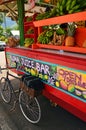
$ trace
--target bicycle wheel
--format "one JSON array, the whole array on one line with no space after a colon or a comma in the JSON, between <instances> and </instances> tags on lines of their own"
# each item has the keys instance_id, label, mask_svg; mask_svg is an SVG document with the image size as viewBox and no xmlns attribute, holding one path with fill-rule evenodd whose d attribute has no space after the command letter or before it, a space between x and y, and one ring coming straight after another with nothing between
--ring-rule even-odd
<instances>
[{"instance_id":1,"label":"bicycle wheel","mask_svg":"<svg viewBox=\"0 0 86 130\"><path fill-rule=\"evenodd\" d=\"M12 93L11 92L11 88L8 80L4 77L2 77L0 83L1 87L0 85L0 90L1 96L4 102L9 103L11 100Z\"/></svg>"},{"instance_id":2,"label":"bicycle wheel","mask_svg":"<svg viewBox=\"0 0 86 130\"><path fill-rule=\"evenodd\" d=\"M41 109L38 101L36 97L34 98L30 98L30 96L29 96L23 91L21 91L19 95L19 105L22 113L27 120L32 123L38 123L40 121L41 115Z\"/></svg>"}]
</instances>

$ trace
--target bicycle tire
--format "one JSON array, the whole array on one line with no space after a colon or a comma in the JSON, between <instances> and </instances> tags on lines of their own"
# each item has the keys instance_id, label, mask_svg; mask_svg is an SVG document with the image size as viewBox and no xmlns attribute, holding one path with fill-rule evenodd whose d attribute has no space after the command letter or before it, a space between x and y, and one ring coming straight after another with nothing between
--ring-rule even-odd
<instances>
[{"instance_id":1,"label":"bicycle tire","mask_svg":"<svg viewBox=\"0 0 86 130\"><path fill-rule=\"evenodd\" d=\"M20 109L24 117L30 122L34 124L39 122L41 118L41 108L38 101L36 97L32 98L31 99L29 95L28 97L28 94L23 91L21 91L19 95L19 103Z\"/></svg>"},{"instance_id":2,"label":"bicycle tire","mask_svg":"<svg viewBox=\"0 0 86 130\"><path fill-rule=\"evenodd\" d=\"M0 89L0 93L2 98L5 103L10 103L12 95L11 87L9 83L9 80L6 79L8 78L2 77L0 81L0 86L1 84Z\"/></svg>"}]
</instances>

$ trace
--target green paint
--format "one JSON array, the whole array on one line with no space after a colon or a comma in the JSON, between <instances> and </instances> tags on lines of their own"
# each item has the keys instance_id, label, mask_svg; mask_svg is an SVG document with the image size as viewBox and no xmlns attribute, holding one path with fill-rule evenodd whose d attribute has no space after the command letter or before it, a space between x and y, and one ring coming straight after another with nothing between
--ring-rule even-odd
<instances>
[{"instance_id":1,"label":"green paint","mask_svg":"<svg viewBox=\"0 0 86 130\"><path fill-rule=\"evenodd\" d=\"M17 0L18 12L18 19L19 23L20 37L20 46L23 46L24 44L24 25L23 21L24 17L24 0Z\"/></svg>"}]
</instances>

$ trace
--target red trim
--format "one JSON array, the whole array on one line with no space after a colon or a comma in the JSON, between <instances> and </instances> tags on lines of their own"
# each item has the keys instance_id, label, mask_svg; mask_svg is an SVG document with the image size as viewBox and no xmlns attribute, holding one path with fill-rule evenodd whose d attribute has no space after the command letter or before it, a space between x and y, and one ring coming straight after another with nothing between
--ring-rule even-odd
<instances>
[{"instance_id":1,"label":"red trim","mask_svg":"<svg viewBox=\"0 0 86 130\"><path fill-rule=\"evenodd\" d=\"M75 21L73 22L79 21L86 20L86 16L85 18L86 14L86 11L82 11L84 12L80 12L71 14L64 15L62 16L58 16L56 17L47 19L36 21L33 22L36 28L37 27L44 26L54 24L58 24L71 22Z\"/></svg>"},{"instance_id":2,"label":"red trim","mask_svg":"<svg viewBox=\"0 0 86 130\"><path fill-rule=\"evenodd\" d=\"M38 48L44 48L58 50L63 50L69 52L75 52L83 54L86 54L86 48L75 46L74 47L62 46L51 45L43 44L39 44L37 43ZM80 37L78 41L81 41ZM83 45L83 40L82 43ZM78 42L77 41L77 43L78 43Z\"/></svg>"},{"instance_id":3,"label":"red trim","mask_svg":"<svg viewBox=\"0 0 86 130\"><path fill-rule=\"evenodd\" d=\"M39 50L34 49L36 50L28 49L14 48L6 48L6 51L9 52L16 54L23 55L21 56L26 56L30 58L33 58L37 60L42 60L46 62L57 64L64 66L67 66L68 67L77 69L86 71L86 60L83 58L71 56L59 54L57 54L49 52L44 52L46 51L42 52L44 51L37 49Z\"/></svg>"},{"instance_id":4,"label":"red trim","mask_svg":"<svg viewBox=\"0 0 86 130\"><path fill-rule=\"evenodd\" d=\"M61 106L63 108L79 118L86 122L86 103L83 102L75 98L60 91L55 89L56 88L49 87L51 86L46 86L43 92L43 95L47 97L47 98L51 100L55 103L57 103L57 105Z\"/></svg>"},{"instance_id":5,"label":"red trim","mask_svg":"<svg viewBox=\"0 0 86 130\"><path fill-rule=\"evenodd\" d=\"M63 65L68 67L77 69L84 70L86 71L86 60L83 58L78 58L76 57L63 55L59 54L55 54L50 52L46 52L38 49L39 50L34 49L36 50L29 49L13 48L8 48L10 47L6 48L6 52L8 52L19 55L24 56L29 58L33 58L37 60L41 60L47 62L55 64ZM46 97L54 102L55 102L65 109L70 112L84 121L86 121L86 104L85 102L78 99L64 92L63 92L60 90L46 84L45 83L45 87L43 91L43 95L47 96Z\"/></svg>"}]
</instances>

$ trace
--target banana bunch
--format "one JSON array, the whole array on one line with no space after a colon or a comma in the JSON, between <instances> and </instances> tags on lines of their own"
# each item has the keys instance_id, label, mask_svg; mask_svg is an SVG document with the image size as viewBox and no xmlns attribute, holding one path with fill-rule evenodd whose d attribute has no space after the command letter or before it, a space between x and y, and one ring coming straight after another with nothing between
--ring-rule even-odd
<instances>
[{"instance_id":1,"label":"banana bunch","mask_svg":"<svg viewBox=\"0 0 86 130\"><path fill-rule=\"evenodd\" d=\"M59 0L57 3L57 7L56 5L58 15L64 15L66 12L65 8L66 8L65 4L66 6L66 1L68 0Z\"/></svg>"},{"instance_id":2,"label":"banana bunch","mask_svg":"<svg viewBox=\"0 0 86 130\"><path fill-rule=\"evenodd\" d=\"M54 32L52 29L51 30L47 30L46 32L46 30L39 35L37 41L40 43L44 44L48 44L51 40L53 36Z\"/></svg>"},{"instance_id":3,"label":"banana bunch","mask_svg":"<svg viewBox=\"0 0 86 130\"><path fill-rule=\"evenodd\" d=\"M69 14L82 11L86 9L86 0L82 1L83 0L60 0L57 2L57 6L56 6L58 14L61 15Z\"/></svg>"},{"instance_id":4,"label":"banana bunch","mask_svg":"<svg viewBox=\"0 0 86 130\"><path fill-rule=\"evenodd\" d=\"M32 38L25 38L24 45L26 47L28 47L32 45L34 41L34 39Z\"/></svg>"}]
</instances>

